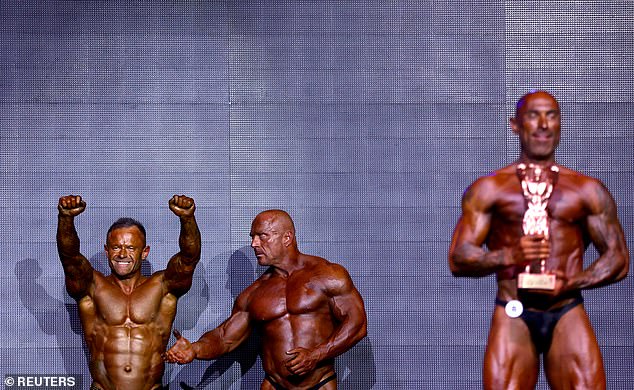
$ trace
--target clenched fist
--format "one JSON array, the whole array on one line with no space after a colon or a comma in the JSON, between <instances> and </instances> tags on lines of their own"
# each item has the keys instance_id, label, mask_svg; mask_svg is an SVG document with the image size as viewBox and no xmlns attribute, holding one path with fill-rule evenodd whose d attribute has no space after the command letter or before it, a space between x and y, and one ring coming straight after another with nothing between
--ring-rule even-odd
<instances>
[{"instance_id":1,"label":"clenched fist","mask_svg":"<svg viewBox=\"0 0 634 390\"><path fill-rule=\"evenodd\" d=\"M183 195L174 195L169 202L169 207L171 211L175 214L180 217L186 217L194 215L195 207L194 199Z\"/></svg>"},{"instance_id":2,"label":"clenched fist","mask_svg":"<svg viewBox=\"0 0 634 390\"><path fill-rule=\"evenodd\" d=\"M82 200L81 196L75 195L68 195L59 198L58 208L60 215L74 217L80 214L84 211L86 207L86 203Z\"/></svg>"}]
</instances>

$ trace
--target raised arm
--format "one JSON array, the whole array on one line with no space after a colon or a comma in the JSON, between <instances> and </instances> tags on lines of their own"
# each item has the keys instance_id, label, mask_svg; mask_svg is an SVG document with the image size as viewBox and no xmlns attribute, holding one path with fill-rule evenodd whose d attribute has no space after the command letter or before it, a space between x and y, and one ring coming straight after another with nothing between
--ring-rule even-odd
<instances>
[{"instance_id":1,"label":"raised arm","mask_svg":"<svg viewBox=\"0 0 634 390\"><path fill-rule=\"evenodd\" d=\"M165 282L169 292L177 296L185 294L191 288L193 273L201 255L201 235L194 216L195 208L195 204L192 198L181 195L174 195L169 202L169 207L172 212L179 217L181 226L179 240L179 245L180 251L171 258L164 273Z\"/></svg>"},{"instance_id":2,"label":"raised arm","mask_svg":"<svg viewBox=\"0 0 634 390\"><path fill-rule=\"evenodd\" d=\"M216 328L203 334L198 341L191 343L177 332L174 333L178 341L165 353L165 359L167 362L185 364L197 359L206 360L211 359L215 359L237 348L249 335L251 331L250 317L247 311L247 295L249 290L245 290L236 300L231 316Z\"/></svg>"},{"instance_id":3,"label":"raised arm","mask_svg":"<svg viewBox=\"0 0 634 390\"><path fill-rule=\"evenodd\" d=\"M57 244L58 252L64 271L66 288L70 296L77 300L87 295L93 280L93 268L90 263L80 252L80 241L74 225L74 218L85 210L86 204L80 196L72 195L64 196L59 199L58 208Z\"/></svg>"},{"instance_id":4,"label":"raised arm","mask_svg":"<svg viewBox=\"0 0 634 390\"><path fill-rule=\"evenodd\" d=\"M617 282L626 277L629 269L629 254L622 227L618 218L616 205L608 190L600 182L590 179L583 189L584 195L590 214L587 218L587 225L588 233L593 244L601 256L582 272L570 278L566 285L566 289L576 290L581 289L591 289Z\"/></svg>"},{"instance_id":5,"label":"raised arm","mask_svg":"<svg viewBox=\"0 0 634 390\"><path fill-rule=\"evenodd\" d=\"M330 297L329 302L331 313L335 317L337 325L330 337L321 344L312 349L297 347L286 352L292 356L286 360L286 368L295 375L303 375L313 371L319 362L335 358L351 348L367 335L367 319L363 300L345 268L337 264L330 264L325 266L328 270L325 282L325 293Z\"/></svg>"}]
</instances>

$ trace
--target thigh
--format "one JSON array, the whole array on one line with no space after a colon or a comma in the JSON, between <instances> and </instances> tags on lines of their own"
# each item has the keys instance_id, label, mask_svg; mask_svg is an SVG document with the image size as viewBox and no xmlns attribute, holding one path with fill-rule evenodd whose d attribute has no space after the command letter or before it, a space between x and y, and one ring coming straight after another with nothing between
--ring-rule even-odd
<instances>
[{"instance_id":1,"label":"thigh","mask_svg":"<svg viewBox=\"0 0 634 390\"><path fill-rule=\"evenodd\" d=\"M601 353L593 330L588 317L582 305L578 305L566 313L558 322L554 330L551 346L544 359L545 373L551 388L555 390L566 389L606 389L605 375Z\"/></svg>"},{"instance_id":2,"label":"thigh","mask_svg":"<svg viewBox=\"0 0 634 390\"><path fill-rule=\"evenodd\" d=\"M534 389L537 380L539 369L539 357L532 342L528 328L521 318L511 318L506 315L503 307L496 305L491 323L483 370L483 384L485 389Z\"/></svg>"}]
</instances>

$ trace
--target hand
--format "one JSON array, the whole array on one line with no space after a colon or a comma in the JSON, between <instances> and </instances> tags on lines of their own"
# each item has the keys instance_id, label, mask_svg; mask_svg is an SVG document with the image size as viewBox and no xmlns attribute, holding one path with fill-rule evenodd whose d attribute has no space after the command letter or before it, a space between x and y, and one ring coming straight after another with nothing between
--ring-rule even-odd
<instances>
[{"instance_id":1,"label":"hand","mask_svg":"<svg viewBox=\"0 0 634 390\"><path fill-rule=\"evenodd\" d=\"M164 354L164 359L166 362L173 363L185 364L195 360L196 354L191 343L185 338L181 335L179 331L175 329L173 333L177 340L175 344Z\"/></svg>"},{"instance_id":2,"label":"hand","mask_svg":"<svg viewBox=\"0 0 634 390\"><path fill-rule=\"evenodd\" d=\"M314 351L313 351L300 347L289 350L285 353L288 355L295 355L285 361L286 368L294 375L304 375L309 373L313 371L319 361L318 357L314 356Z\"/></svg>"},{"instance_id":3,"label":"hand","mask_svg":"<svg viewBox=\"0 0 634 390\"><path fill-rule=\"evenodd\" d=\"M546 273L550 274L554 274L556 278L555 287L553 290L540 290L537 292L543 295L547 295L550 297L558 297L563 295L569 292L568 279L564 271L558 270L546 270Z\"/></svg>"},{"instance_id":4,"label":"hand","mask_svg":"<svg viewBox=\"0 0 634 390\"><path fill-rule=\"evenodd\" d=\"M60 197L58 205L59 214L65 216L74 217L80 214L84 211L86 207L86 203L82 200L81 196L73 195L68 195L66 196Z\"/></svg>"},{"instance_id":5,"label":"hand","mask_svg":"<svg viewBox=\"0 0 634 390\"><path fill-rule=\"evenodd\" d=\"M169 207L171 211L175 214L180 217L184 217L193 216L195 209L195 204L193 198L188 197L183 195L174 195L169 202Z\"/></svg>"},{"instance_id":6,"label":"hand","mask_svg":"<svg viewBox=\"0 0 634 390\"><path fill-rule=\"evenodd\" d=\"M523 265L544 259L548 259L550 255L550 242L544 235L539 234L537 235L525 235L521 237L517 246L514 250L514 260L516 264Z\"/></svg>"}]
</instances>

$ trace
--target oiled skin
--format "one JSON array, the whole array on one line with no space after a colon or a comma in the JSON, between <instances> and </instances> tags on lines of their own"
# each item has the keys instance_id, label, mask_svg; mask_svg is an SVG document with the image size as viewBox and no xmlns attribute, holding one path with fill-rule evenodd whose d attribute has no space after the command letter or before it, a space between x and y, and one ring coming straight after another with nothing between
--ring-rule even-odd
<instances>
[{"instance_id":1,"label":"oiled skin","mask_svg":"<svg viewBox=\"0 0 634 390\"><path fill-rule=\"evenodd\" d=\"M523 236L522 219L526 207L516 169L517 163L533 163L548 167L556 164L554 153L560 138L560 116L558 102L543 90L524 95L511 122L512 129L520 137L521 151L518 161L476 181L467 189L462 201L462 214L455 229L449 252L449 266L455 276L479 277L495 273L497 277L497 298L505 301L520 299L526 310L545 311L569 304L581 290L600 287L619 281L627 275L629 267L629 254L614 201L608 191L600 181L559 165L560 172L548 205L550 225L548 240L543 235ZM583 305L578 305L564 315L555 326L551 347L544 355L545 374L552 389L605 389L606 381L600 350ZM502 307L495 305L484 363L483 380L485 389L531 389L535 387L539 368L539 356L522 319L508 317ZM517 276L529 263L538 271L539 259L546 259L547 271L558 276L554 292L520 292L517 288ZM583 270L583 254L591 242L601 256Z\"/></svg>"},{"instance_id":2,"label":"oiled skin","mask_svg":"<svg viewBox=\"0 0 634 390\"><path fill-rule=\"evenodd\" d=\"M367 334L366 315L363 301L345 268L319 257L303 254L298 251L291 219L284 211L270 210L259 214L253 222L251 231L252 245L260 265L270 266L268 270L237 297L231 316L216 328L204 334L193 344L181 336L166 355L169 362L187 363L195 359L214 359L234 349L243 342L255 328L260 332L262 343L261 354L264 371L277 383L289 389L308 389L335 374L334 358L349 349ZM326 390L336 389L337 382L333 379L320 388ZM264 379L260 389L274 389L269 381Z\"/></svg>"},{"instance_id":3,"label":"oiled skin","mask_svg":"<svg viewBox=\"0 0 634 390\"><path fill-rule=\"evenodd\" d=\"M117 228L108 233L105 249L112 272L108 277L95 270L79 250L79 239L74 226L74 218L85 210L86 203L78 196L71 195L60 198L58 206L59 211L57 236L58 252L65 272L67 292L77 300L83 332L90 354L90 370L93 382L92 387L105 390L116 389L160 389L164 368L163 354L166 348L176 311L177 299L190 289L195 267L200 258L201 245L200 234L194 216L195 207L193 199L183 196L175 196L169 201L170 209L180 218L181 230L179 239L180 251L170 259L166 270L157 272L149 277L142 276L139 268L149 253L143 233L135 226Z\"/></svg>"}]
</instances>

